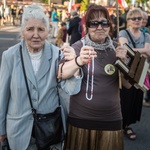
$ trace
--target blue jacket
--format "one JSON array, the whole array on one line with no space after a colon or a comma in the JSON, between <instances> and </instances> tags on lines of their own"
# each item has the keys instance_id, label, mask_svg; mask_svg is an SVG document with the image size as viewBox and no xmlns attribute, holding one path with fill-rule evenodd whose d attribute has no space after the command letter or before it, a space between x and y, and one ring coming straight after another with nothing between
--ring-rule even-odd
<instances>
[{"instance_id":1,"label":"blue jacket","mask_svg":"<svg viewBox=\"0 0 150 150\"><path fill-rule=\"evenodd\" d=\"M26 150L29 144L31 136L33 124L33 117L31 112L31 108L25 84L19 50L20 44L22 45L24 62L27 77L27 81L29 86L33 106L37 111L37 113L45 114L46 113L52 112L58 107L58 103L57 84L58 84L56 79L58 66L58 47L55 46L46 41L44 47L41 61L41 65L36 76L33 70L31 60L25 45L25 41L23 41L3 52L1 65L0 72L0 135L8 134L7 135L11 150ZM61 83L63 89L70 94L74 94L80 91L81 80L80 80L73 77L67 80L66 80ZM62 111L64 130L65 128L65 113L66 112Z\"/></svg>"}]
</instances>

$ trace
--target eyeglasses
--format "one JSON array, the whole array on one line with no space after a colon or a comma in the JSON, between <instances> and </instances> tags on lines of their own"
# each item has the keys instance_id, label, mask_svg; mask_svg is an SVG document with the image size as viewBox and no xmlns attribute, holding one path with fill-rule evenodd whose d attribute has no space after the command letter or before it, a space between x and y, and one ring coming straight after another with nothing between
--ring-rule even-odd
<instances>
[{"instance_id":1,"label":"eyeglasses","mask_svg":"<svg viewBox=\"0 0 150 150\"><path fill-rule=\"evenodd\" d=\"M88 23L88 27L91 28L98 28L98 27L100 24L102 28L106 28L110 27L110 22L107 20L103 20L101 21L89 21Z\"/></svg>"},{"instance_id":2,"label":"eyeglasses","mask_svg":"<svg viewBox=\"0 0 150 150\"><path fill-rule=\"evenodd\" d=\"M130 20L135 21L137 19L139 21L143 20L142 19L142 17L135 17L127 19Z\"/></svg>"}]
</instances>

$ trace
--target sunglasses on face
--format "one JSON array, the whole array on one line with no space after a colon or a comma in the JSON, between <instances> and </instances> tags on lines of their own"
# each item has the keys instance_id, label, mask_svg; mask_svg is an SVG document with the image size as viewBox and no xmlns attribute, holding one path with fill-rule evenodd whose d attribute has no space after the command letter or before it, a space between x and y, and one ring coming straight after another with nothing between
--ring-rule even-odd
<instances>
[{"instance_id":1,"label":"sunglasses on face","mask_svg":"<svg viewBox=\"0 0 150 150\"><path fill-rule=\"evenodd\" d=\"M110 22L107 20L103 20L101 21L89 21L88 23L88 27L91 28L98 28L98 27L100 24L102 28L106 28L110 27Z\"/></svg>"},{"instance_id":2,"label":"sunglasses on face","mask_svg":"<svg viewBox=\"0 0 150 150\"><path fill-rule=\"evenodd\" d=\"M142 20L142 17L132 17L134 18L129 18L129 20L135 21L137 18L138 21Z\"/></svg>"}]
</instances>

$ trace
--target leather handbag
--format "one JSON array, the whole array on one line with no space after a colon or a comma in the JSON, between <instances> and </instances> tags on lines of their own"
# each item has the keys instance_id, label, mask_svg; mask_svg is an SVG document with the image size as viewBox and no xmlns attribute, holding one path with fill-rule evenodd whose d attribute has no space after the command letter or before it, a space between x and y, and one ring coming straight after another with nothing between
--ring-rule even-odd
<instances>
[{"instance_id":1,"label":"leather handbag","mask_svg":"<svg viewBox=\"0 0 150 150\"><path fill-rule=\"evenodd\" d=\"M10 150L9 143L8 144L8 139L6 137L5 139L2 143L1 141L1 148L0 149L3 150Z\"/></svg>"},{"instance_id":2,"label":"leather handbag","mask_svg":"<svg viewBox=\"0 0 150 150\"><path fill-rule=\"evenodd\" d=\"M22 47L20 44L20 53L22 65L23 71L24 76L27 90L28 95L31 107L33 116L34 118L34 123L32 132L32 136L35 138L36 142L36 144L39 150L44 150L48 148L52 145L59 143L63 141L65 136L63 129L63 125L62 120L61 111L60 98L59 101L59 107L57 107L55 111L51 113L44 114L40 114L36 113L36 111L33 107L31 99L31 97L28 84L27 81L26 75L23 58L22 53ZM59 97L58 89L57 87L57 92Z\"/></svg>"},{"instance_id":3,"label":"leather handbag","mask_svg":"<svg viewBox=\"0 0 150 150\"><path fill-rule=\"evenodd\" d=\"M48 148L52 145L56 144L63 141L63 128L61 114L61 107L58 107L53 113L43 114L38 114L34 115L34 121L33 132L33 136L36 140L36 144L39 150L44 150Z\"/></svg>"}]
</instances>

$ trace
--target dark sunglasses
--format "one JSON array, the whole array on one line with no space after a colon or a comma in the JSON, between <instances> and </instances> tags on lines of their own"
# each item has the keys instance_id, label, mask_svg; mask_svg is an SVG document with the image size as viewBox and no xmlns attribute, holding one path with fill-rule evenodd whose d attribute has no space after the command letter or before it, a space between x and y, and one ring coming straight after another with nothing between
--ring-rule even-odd
<instances>
[{"instance_id":1,"label":"dark sunglasses","mask_svg":"<svg viewBox=\"0 0 150 150\"><path fill-rule=\"evenodd\" d=\"M106 28L110 27L110 22L107 20L103 20L101 21L89 21L88 23L88 27L91 28L98 28L98 27L100 24L102 28Z\"/></svg>"},{"instance_id":2,"label":"dark sunglasses","mask_svg":"<svg viewBox=\"0 0 150 150\"><path fill-rule=\"evenodd\" d=\"M129 18L129 20L135 21L136 19L140 21L141 19L142 21L142 17L132 17L134 18Z\"/></svg>"}]
</instances>

